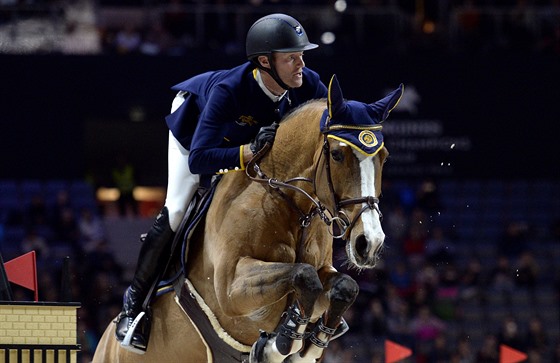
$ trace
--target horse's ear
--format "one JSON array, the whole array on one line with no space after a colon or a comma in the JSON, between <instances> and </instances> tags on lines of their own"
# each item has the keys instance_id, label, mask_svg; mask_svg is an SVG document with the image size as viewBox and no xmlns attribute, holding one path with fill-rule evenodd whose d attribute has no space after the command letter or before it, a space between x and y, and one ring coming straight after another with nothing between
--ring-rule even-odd
<instances>
[{"instance_id":1,"label":"horse's ear","mask_svg":"<svg viewBox=\"0 0 560 363\"><path fill-rule=\"evenodd\" d=\"M385 121L388 117L390 113L398 104L401 98L404 91L404 85L401 83L398 88L394 90L382 99L370 104L371 107L378 112L379 118L379 122Z\"/></svg>"},{"instance_id":2,"label":"horse's ear","mask_svg":"<svg viewBox=\"0 0 560 363\"><path fill-rule=\"evenodd\" d=\"M333 75L330 81L328 91L328 106L329 116L331 120L337 113L343 109L344 103L342 91L338 82L336 75Z\"/></svg>"}]
</instances>

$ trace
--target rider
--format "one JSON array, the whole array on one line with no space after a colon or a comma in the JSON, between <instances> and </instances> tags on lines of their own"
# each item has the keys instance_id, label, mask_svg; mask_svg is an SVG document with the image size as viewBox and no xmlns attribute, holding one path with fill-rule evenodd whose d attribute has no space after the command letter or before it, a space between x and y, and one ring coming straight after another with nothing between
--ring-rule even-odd
<instances>
[{"instance_id":1,"label":"rider","mask_svg":"<svg viewBox=\"0 0 560 363\"><path fill-rule=\"evenodd\" d=\"M297 20L285 14L272 14L257 20L249 29L246 40L246 51L249 62L228 70L214 71L201 74L176 85L172 89L178 92L172 104L171 114L165 118L169 129L168 164L168 184L165 204L148 233L142 237L142 244L134 277L123 298L123 308L116 321L116 337L124 348L142 354L147 348L149 336L149 319L142 310L145 300L149 301L152 289L163 266L167 262L174 237L199 184L206 184L213 175L234 171L243 170L254 154L262 148L266 142L272 143L280 119L292 109L311 99L327 97L327 89L317 73L305 67L303 52L319 46L309 42L306 32Z\"/></svg>"}]
</instances>

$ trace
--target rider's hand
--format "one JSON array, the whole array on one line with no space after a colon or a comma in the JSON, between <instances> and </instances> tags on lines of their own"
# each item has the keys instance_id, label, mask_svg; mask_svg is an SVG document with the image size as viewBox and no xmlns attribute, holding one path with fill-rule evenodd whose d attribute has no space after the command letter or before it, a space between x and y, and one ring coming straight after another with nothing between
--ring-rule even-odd
<instances>
[{"instance_id":1,"label":"rider's hand","mask_svg":"<svg viewBox=\"0 0 560 363\"><path fill-rule=\"evenodd\" d=\"M272 146L276 133L279 124L275 122L268 126L261 127L250 146L251 151L255 154L259 151L264 147L267 142Z\"/></svg>"}]
</instances>

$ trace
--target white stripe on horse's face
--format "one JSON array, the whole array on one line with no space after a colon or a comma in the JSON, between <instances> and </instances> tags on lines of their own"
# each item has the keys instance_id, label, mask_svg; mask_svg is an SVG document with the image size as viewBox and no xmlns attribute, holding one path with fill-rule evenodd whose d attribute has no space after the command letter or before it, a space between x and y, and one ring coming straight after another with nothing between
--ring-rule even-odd
<instances>
[{"instance_id":1,"label":"white stripe on horse's face","mask_svg":"<svg viewBox=\"0 0 560 363\"><path fill-rule=\"evenodd\" d=\"M363 224L363 228L366 238L369 242L374 244L373 249L374 251L385 240L385 235L382 229L380 218L378 211L373 209L367 209L361 216ZM363 197L368 196L376 197L378 193L375 188L375 181L376 173L374 165L374 157L366 157L355 150L354 152L360 161L361 179L361 191Z\"/></svg>"}]
</instances>

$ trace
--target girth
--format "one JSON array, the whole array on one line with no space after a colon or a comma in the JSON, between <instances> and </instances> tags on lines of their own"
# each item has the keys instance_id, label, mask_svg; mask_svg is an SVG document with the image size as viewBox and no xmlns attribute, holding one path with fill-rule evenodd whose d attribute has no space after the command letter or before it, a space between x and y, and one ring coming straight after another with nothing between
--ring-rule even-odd
<instances>
[{"instance_id":1,"label":"girth","mask_svg":"<svg viewBox=\"0 0 560 363\"><path fill-rule=\"evenodd\" d=\"M210 362L223 363L234 363L232 362L244 363L248 362L249 357L249 353L240 351L231 346L222 340L214 328L208 316L203 310L194 294L189 288L188 283L184 283L180 293L179 302L181 306L186 313L193 324L195 325L210 351L212 358L207 360Z\"/></svg>"}]
</instances>

